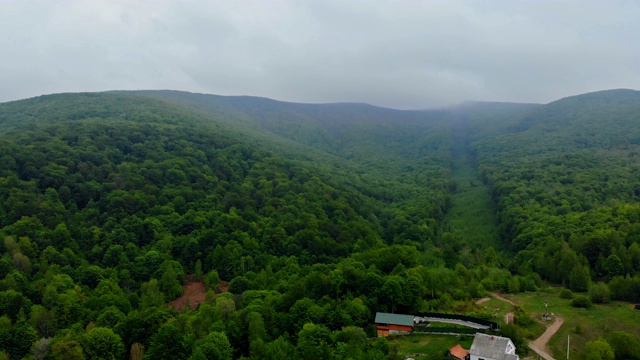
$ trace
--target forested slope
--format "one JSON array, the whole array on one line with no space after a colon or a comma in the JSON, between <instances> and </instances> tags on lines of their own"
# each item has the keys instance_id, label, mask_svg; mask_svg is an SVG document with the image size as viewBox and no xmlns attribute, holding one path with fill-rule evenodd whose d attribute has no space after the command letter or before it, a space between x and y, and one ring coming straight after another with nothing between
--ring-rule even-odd
<instances>
[{"instance_id":1,"label":"forested slope","mask_svg":"<svg viewBox=\"0 0 640 360\"><path fill-rule=\"evenodd\" d=\"M393 354L386 341L365 342L374 311L411 311L449 307L454 299L468 299L479 294L479 280L484 279L488 287L509 275L496 269L494 275L442 268L441 249L437 248L437 223L446 209L446 167L449 150L434 133L432 146L427 137L416 140L440 150L392 167L417 166L405 176L391 172L387 179L376 177L383 172L383 160L372 160L373 166L357 166L340 151L332 155L310 145L254 131L223 116L133 94L56 94L0 105L0 232L3 238L0 263L0 347L12 358L44 352L57 359L139 356L144 348L148 359L164 359L208 356L269 358L350 356L354 358L384 358ZM229 294L212 297L196 311L180 314L163 304L179 296L188 273L204 279L209 290L216 291L220 279L230 281ZM418 170L434 166L442 168L432 174L420 174ZM377 140L384 130L369 136ZM420 191L424 184L439 184Z\"/></svg>"},{"instance_id":2,"label":"forested slope","mask_svg":"<svg viewBox=\"0 0 640 360\"><path fill-rule=\"evenodd\" d=\"M376 311L397 312L444 311L490 318L495 314L473 304L488 291L533 291L551 284L564 284L580 292L600 280L608 281L615 299L637 299L640 267L637 169L639 108L637 92L621 91L586 95L546 105L475 103L439 111L402 111L361 104L294 104L253 97L229 97L168 91L55 94L0 105L0 353L14 359L45 354L54 359L179 359L228 358L277 359L395 359L395 347L385 340L367 341L376 333L371 324ZM206 303L181 312L164 305L180 296L188 274L207 285ZM220 280L229 281L229 293L220 294ZM496 218L501 242L495 242Z\"/></svg>"},{"instance_id":3,"label":"forested slope","mask_svg":"<svg viewBox=\"0 0 640 360\"><path fill-rule=\"evenodd\" d=\"M614 298L638 300L640 282L621 277L637 275L640 270L640 247L638 243L640 234L640 156L640 92L629 90L613 90L576 96L557 101L514 116L500 129L481 137L473 145L480 171L490 185L496 203L505 244L518 253L510 267L518 273L536 272L551 282L565 284L575 290L587 290L591 281L614 281L612 287Z\"/></svg>"}]
</instances>

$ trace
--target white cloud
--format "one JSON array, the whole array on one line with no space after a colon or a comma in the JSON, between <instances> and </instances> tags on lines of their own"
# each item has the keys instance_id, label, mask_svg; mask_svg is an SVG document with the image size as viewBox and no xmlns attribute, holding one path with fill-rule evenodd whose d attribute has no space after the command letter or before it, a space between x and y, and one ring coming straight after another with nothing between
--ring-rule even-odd
<instances>
[{"instance_id":1,"label":"white cloud","mask_svg":"<svg viewBox=\"0 0 640 360\"><path fill-rule=\"evenodd\" d=\"M357 101L402 108L420 108L468 100L548 102L564 96L607 88L637 87L640 82L640 50L636 37L640 30L640 7L636 2L556 1L340 1L334 0L312 1L104 1L9 1L0 3L0 45L3 49L0 72L0 101L65 91L95 91L113 89L174 89L223 94L243 94L306 102Z\"/></svg>"}]
</instances>

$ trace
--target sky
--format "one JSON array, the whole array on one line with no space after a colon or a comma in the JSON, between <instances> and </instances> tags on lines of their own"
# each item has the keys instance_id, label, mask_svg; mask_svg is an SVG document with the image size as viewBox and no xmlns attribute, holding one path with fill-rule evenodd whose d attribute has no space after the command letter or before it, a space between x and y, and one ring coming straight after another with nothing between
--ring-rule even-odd
<instances>
[{"instance_id":1,"label":"sky","mask_svg":"<svg viewBox=\"0 0 640 360\"><path fill-rule=\"evenodd\" d=\"M402 109L418 109L446 106L468 100L547 103L563 97L594 91L616 88L640 89L640 1L539 0L445 1L322 0L200 1L139 0L135 1L59 0L0 0L0 103L49 93L144 89L169 89L223 95L251 95L296 102L361 102Z\"/></svg>"}]
</instances>

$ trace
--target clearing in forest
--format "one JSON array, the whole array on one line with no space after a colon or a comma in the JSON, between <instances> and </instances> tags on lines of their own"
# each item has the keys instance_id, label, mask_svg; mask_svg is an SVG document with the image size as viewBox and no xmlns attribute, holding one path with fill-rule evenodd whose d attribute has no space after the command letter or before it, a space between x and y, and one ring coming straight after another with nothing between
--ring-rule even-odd
<instances>
[{"instance_id":1,"label":"clearing in forest","mask_svg":"<svg viewBox=\"0 0 640 360\"><path fill-rule=\"evenodd\" d=\"M452 152L452 176L456 186L451 198L451 207L447 213L444 220L443 232L451 233L456 241L478 248L485 248L492 245L495 249L499 249L498 236L498 223L490 193L489 187L483 183L475 165L474 157L470 147L466 119L460 118L452 126L453 147Z\"/></svg>"},{"instance_id":2,"label":"clearing in forest","mask_svg":"<svg viewBox=\"0 0 640 360\"><path fill-rule=\"evenodd\" d=\"M189 275L187 284L183 285L183 295L179 298L173 301L168 304L169 307L173 307L181 312L183 310L188 302L191 309L194 309L198 307L198 305L205 302L206 290L203 282L197 282L193 280L193 275ZM220 287L221 293L227 292L228 287L228 283L224 281L220 281Z\"/></svg>"}]
</instances>

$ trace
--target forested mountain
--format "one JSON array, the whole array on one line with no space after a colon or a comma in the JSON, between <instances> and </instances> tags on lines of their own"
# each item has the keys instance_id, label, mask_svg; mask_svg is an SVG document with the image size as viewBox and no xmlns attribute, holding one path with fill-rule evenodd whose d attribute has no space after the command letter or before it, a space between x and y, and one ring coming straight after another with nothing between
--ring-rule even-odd
<instances>
[{"instance_id":1,"label":"forested mountain","mask_svg":"<svg viewBox=\"0 0 640 360\"><path fill-rule=\"evenodd\" d=\"M640 113L640 96L634 91L601 92L565 99L546 105L485 103L468 103L448 110L402 111L361 104L297 104L252 97L229 97L168 91L57 94L0 104L0 346L13 360L39 351L54 359L97 358L174 359L231 358L280 359L295 358L376 359L395 358L395 349L386 340L366 341L376 333L371 324L375 312L448 311L491 318L492 314L472 303L487 291L529 292L553 284L588 291L592 282L607 281L615 299L638 300L640 282L638 150ZM179 311L164 304L181 296L188 275L207 284L207 300L197 308ZM229 282L229 293L219 294L225 282Z\"/></svg>"},{"instance_id":2,"label":"forested mountain","mask_svg":"<svg viewBox=\"0 0 640 360\"><path fill-rule=\"evenodd\" d=\"M500 219L502 237L508 247L518 252L511 270L522 273L533 271L556 283L563 283L575 290L586 290L589 284L583 280L590 276L595 280L610 280L618 276L638 274L640 263L639 235L640 193L640 92L629 90L613 90L582 95L563 99L535 109L521 116L502 132L473 143L479 168L486 181L490 183ZM638 291L628 292L616 287L624 293L637 299ZM578 276L586 270L586 276Z\"/></svg>"}]
</instances>

